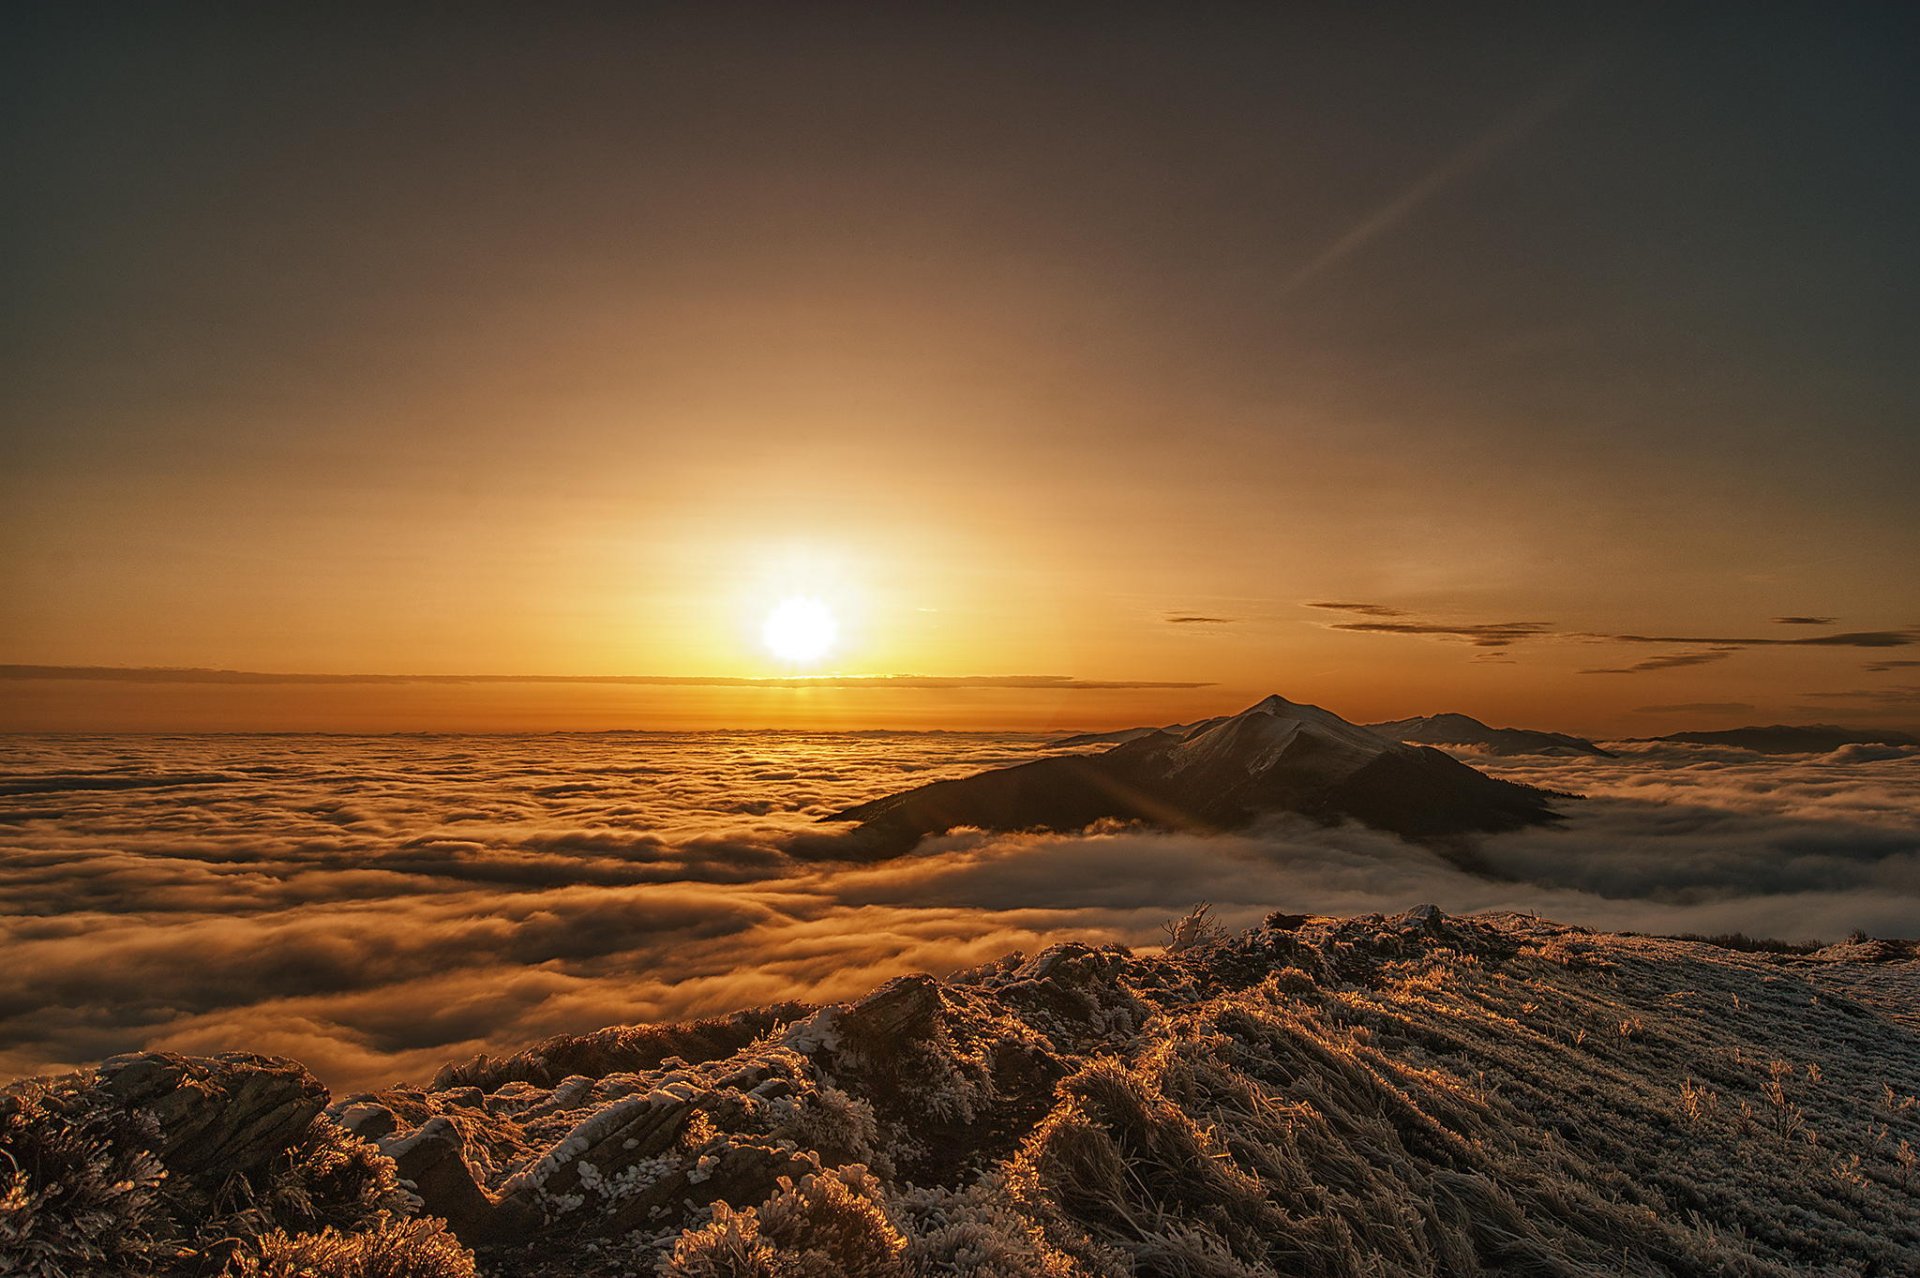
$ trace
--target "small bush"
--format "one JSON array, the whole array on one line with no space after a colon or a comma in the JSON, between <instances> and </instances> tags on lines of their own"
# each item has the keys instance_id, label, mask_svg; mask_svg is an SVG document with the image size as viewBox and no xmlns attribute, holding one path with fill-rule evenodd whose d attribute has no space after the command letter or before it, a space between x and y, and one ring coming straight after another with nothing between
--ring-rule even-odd
<instances>
[{"instance_id":1,"label":"small bush","mask_svg":"<svg viewBox=\"0 0 1920 1278\"><path fill-rule=\"evenodd\" d=\"M1166 948L1171 954L1200 948L1224 940L1225 932L1211 917L1212 905L1203 901L1181 918L1163 923L1162 930L1168 937Z\"/></svg>"},{"instance_id":2,"label":"small bush","mask_svg":"<svg viewBox=\"0 0 1920 1278\"><path fill-rule=\"evenodd\" d=\"M101 1104L85 1089L86 1075L19 1085L0 1098L0 1253L8 1273L45 1278L137 1268L166 1250L154 1236L166 1227L158 1193L166 1172L149 1148L156 1134L150 1120Z\"/></svg>"},{"instance_id":3,"label":"small bush","mask_svg":"<svg viewBox=\"0 0 1920 1278\"><path fill-rule=\"evenodd\" d=\"M907 1257L914 1274L943 1278L1051 1278L1071 1272L1071 1263L1047 1246L1038 1225L1015 1205L1002 1178L995 1173L959 1191L927 1186L910 1190L900 1201L908 1222L909 1247Z\"/></svg>"},{"instance_id":4,"label":"small bush","mask_svg":"<svg viewBox=\"0 0 1920 1278\"><path fill-rule=\"evenodd\" d=\"M906 1241L881 1204L882 1188L864 1167L856 1165L807 1175L797 1183L781 1176L778 1191L758 1207L739 1212L717 1203L711 1224L681 1236L661 1272L669 1278L907 1278Z\"/></svg>"},{"instance_id":5,"label":"small bush","mask_svg":"<svg viewBox=\"0 0 1920 1278\"><path fill-rule=\"evenodd\" d=\"M701 1229L682 1234L660 1272L668 1278L785 1278L773 1246L760 1235L756 1210L735 1211L723 1202L715 1204L712 1221Z\"/></svg>"},{"instance_id":6,"label":"small bush","mask_svg":"<svg viewBox=\"0 0 1920 1278\"><path fill-rule=\"evenodd\" d=\"M475 1278L474 1256L437 1220L414 1220L382 1225L364 1233L347 1233L331 1228L315 1233L292 1235L276 1230L257 1239L249 1250L236 1255L225 1272L225 1278Z\"/></svg>"}]
</instances>

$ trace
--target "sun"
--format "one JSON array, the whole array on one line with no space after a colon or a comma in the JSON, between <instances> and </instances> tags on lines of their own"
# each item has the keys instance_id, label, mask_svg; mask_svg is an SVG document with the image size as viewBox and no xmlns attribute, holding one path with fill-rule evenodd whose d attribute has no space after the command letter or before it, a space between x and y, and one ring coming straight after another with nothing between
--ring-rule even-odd
<instances>
[{"instance_id":1,"label":"sun","mask_svg":"<svg viewBox=\"0 0 1920 1278\"><path fill-rule=\"evenodd\" d=\"M831 610L820 599L806 596L790 596L780 601L769 614L762 629L763 641L771 653L787 662L802 663L816 661L831 649L838 633L837 623Z\"/></svg>"}]
</instances>

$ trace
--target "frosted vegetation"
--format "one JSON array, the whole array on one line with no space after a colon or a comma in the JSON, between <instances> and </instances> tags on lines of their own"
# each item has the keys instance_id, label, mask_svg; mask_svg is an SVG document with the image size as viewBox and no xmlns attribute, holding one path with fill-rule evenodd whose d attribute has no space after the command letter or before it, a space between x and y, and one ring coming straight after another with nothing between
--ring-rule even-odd
<instances>
[{"instance_id":1,"label":"frosted vegetation","mask_svg":"<svg viewBox=\"0 0 1920 1278\"><path fill-rule=\"evenodd\" d=\"M32 1274L133 1272L386 1278L663 1276L667 1278L1247 1278L1252 1275L1898 1274L1920 1272L1920 963L1911 944L1857 940L1812 951L1595 933L1516 914L1458 918L1427 909L1346 919L1282 915L1232 935L1201 912L1167 925L1160 951L1068 944L997 959L947 978L900 977L848 1002L553 1038L519 1052L449 1066L430 1084L328 1099L312 1079L285 1062L138 1057L12 1089L0 1104L0 1268Z\"/></svg>"}]
</instances>

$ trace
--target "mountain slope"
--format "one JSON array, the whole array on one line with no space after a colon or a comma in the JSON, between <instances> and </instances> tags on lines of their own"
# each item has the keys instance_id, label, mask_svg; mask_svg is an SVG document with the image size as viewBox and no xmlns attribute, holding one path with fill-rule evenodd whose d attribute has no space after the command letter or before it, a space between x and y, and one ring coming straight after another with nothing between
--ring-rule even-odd
<instances>
[{"instance_id":1,"label":"mountain slope","mask_svg":"<svg viewBox=\"0 0 1920 1278\"><path fill-rule=\"evenodd\" d=\"M1587 739L1560 733L1514 728L1495 728L1464 714L1444 713L1365 725L1369 730L1390 740L1439 746L1448 745L1473 747L1498 755L1536 755L1613 757L1611 753Z\"/></svg>"},{"instance_id":2,"label":"mountain slope","mask_svg":"<svg viewBox=\"0 0 1920 1278\"><path fill-rule=\"evenodd\" d=\"M1185 920L1166 954L1065 944L945 978L901 977L849 1005L768 1009L686 1026L605 1031L447 1069L428 1087L397 1087L332 1103L297 1065L258 1057L129 1056L65 1078L14 1086L0 1100L0 1137L14 1162L0 1169L0 1268L42 1273L248 1274L465 1278L479 1265L496 1278L669 1278L1258 1276L1905 1274L1919 1272L1920 968L1912 943L1869 942L1804 955L1737 952L1706 943L1601 934L1513 915L1450 919L1427 906L1398 916L1337 919L1279 915L1237 937Z\"/></svg>"},{"instance_id":3,"label":"mountain slope","mask_svg":"<svg viewBox=\"0 0 1920 1278\"><path fill-rule=\"evenodd\" d=\"M1326 710L1273 695L1238 715L1199 723L1184 733L1158 732L1127 741L1104 753L1050 758L904 791L831 814L825 820L859 823L836 850L841 854L892 855L909 850L920 838L961 826L1000 830L1080 828L1102 819L1138 821L1171 829L1225 829L1243 825L1263 813L1290 812L1329 822L1350 819L1419 840L1443 840L1467 833L1507 830L1555 819L1545 793L1487 776L1439 751L1391 742Z\"/></svg>"}]
</instances>

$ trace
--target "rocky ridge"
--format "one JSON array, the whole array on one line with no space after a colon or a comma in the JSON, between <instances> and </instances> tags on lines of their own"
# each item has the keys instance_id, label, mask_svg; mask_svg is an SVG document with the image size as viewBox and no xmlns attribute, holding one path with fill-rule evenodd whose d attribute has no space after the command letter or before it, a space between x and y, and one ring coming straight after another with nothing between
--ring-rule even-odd
<instances>
[{"instance_id":1,"label":"rocky ridge","mask_svg":"<svg viewBox=\"0 0 1920 1278\"><path fill-rule=\"evenodd\" d=\"M1165 953L1067 944L942 978L902 976L856 1002L553 1039L511 1057L452 1065L430 1083L334 1100L297 1064L261 1057L124 1056L77 1075L17 1085L0 1098L0 1132L12 1166L0 1191L0 1271L33 1273L512 1275L1017 1276L1364 1274L1749 1274L1914 1272L1919 1259L1920 965L1911 942L1856 942L1811 954L1738 952L1707 943L1600 934L1517 916L1451 918L1428 906L1396 916L1334 919L1275 914L1261 927L1229 937L1196 914L1171 929Z\"/></svg>"}]
</instances>

